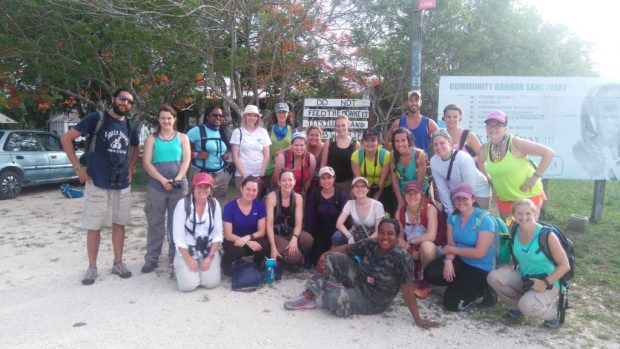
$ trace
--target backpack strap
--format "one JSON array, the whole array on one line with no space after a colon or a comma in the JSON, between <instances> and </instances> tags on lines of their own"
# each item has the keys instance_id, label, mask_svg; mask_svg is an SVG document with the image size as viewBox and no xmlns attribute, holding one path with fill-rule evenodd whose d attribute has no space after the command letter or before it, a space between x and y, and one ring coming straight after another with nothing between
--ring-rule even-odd
<instances>
[{"instance_id":1,"label":"backpack strap","mask_svg":"<svg viewBox=\"0 0 620 349\"><path fill-rule=\"evenodd\" d=\"M98 111L98 118L94 131L86 138L88 138L87 142L89 143L87 149L88 147L88 153L91 154L95 152L96 142L98 132L100 131L104 124L105 120L105 115L103 111Z\"/></svg>"},{"instance_id":2,"label":"backpack strap","mask_svg":"<svg viewBox=\"0 0 620 349\"><path fill-rule=\"evenodd\" d=\"M447 174L447 181L450 181L453 165L454 162L458 152L457 150L452 150L452 154L450 158L450 161Z\"/></svg>"},{"instance_id":3,"label":"backpack strap","mask_svg":"<svg viewBox=\"0 0 620 349\"><path fill-rule=\"evenodd\" d=\"M467 140L468 135L470 132L470 130L468 129L464 129L461 135L459 143L459 150L463 149Z\"/></svg>"}]
</instances>

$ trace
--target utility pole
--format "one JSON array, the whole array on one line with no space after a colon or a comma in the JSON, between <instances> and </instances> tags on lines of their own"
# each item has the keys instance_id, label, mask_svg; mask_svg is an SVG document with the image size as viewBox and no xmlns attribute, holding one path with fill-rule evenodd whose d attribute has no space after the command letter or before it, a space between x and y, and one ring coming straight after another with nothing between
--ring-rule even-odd
<instances>
[{"instance_id":1,"label":"utility pole","mask_svg":"<svg viewBox=\"0 0 620 349\"><path fill-rule=\"evenodd\" d=\"M418 2L423 0L412 0L412 33L410 41L411 41L411 62L410 60L411 68L411 90L421 90L422 76L422 11L418 9Z\"/></svg>"}]
</instances>

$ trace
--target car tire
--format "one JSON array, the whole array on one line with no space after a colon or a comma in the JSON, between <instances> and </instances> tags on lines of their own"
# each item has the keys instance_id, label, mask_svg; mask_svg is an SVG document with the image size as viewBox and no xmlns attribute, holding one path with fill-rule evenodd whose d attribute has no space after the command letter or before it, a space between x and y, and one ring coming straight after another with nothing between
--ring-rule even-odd
<instances>
[{"instance_id":1,"label":"car tire","mask_svg":"<svg viewBox=\"0 0 620 349\"><path fill-rule=\"evenodd\" d=\"M11 170L4 170L0 175L0 200L12 199L18 196L22 189L22 180L20 175L18 172Z\"/></svg>"}]
</instances>

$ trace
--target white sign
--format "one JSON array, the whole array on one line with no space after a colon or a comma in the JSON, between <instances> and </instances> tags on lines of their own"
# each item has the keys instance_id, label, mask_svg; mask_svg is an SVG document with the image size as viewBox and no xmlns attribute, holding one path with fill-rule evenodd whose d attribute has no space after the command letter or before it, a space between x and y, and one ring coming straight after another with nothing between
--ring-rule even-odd
<instances>
[{"instance_id":1,"label":"white sign","mask_svg":"<svg viewBox=\"0 0 620 349\"><path fill-rule=\"evenodd\" d=\"M529 77L448 77L440 77L438 111L440 115L447 104L458 104L463 112L462 127L473 130L484 144L487 138L484 121L486 113L499 108L508 114L508 132L530 140L547 145L555 151L556 155L552 164L545 174L546 178L577 179L620 179L620 82L601 78Z\"/></svg>"},{"instance_id":2,"label":"white sign","mask_svg":"<svg viewBox=\"0 0 620 349\"><path fill-rule=\"evenodd\" d=\"M364 129L368 128L368 120L370 113L369 109L370 105L370 100L353 99L321 99L309 98L304 100L304 106L302 126L305 128L312 125L319 126L323 131L323 138L330 138L334 136L335 119L338 115L343 114L347 115L351 121L350 136L360 141Z\"/></svg>"}]
</instances>

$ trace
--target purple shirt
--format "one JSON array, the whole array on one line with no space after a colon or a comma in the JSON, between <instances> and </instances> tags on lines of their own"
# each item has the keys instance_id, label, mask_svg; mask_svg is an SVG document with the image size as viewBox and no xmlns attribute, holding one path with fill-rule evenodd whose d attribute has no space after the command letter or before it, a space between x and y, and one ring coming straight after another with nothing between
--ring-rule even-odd
<instances>
[{"instance_id":1,"label":"purple shirt","mask_svg":"<svg viewBox=\"0 0 620 349\"><path fill-rule=\"evenodd\" d=\"M232 223L233 229L233 234L242 237L249 235L257 231L258 225L258 221L266 217L266 209L264 203L259 200L253 200L251 209L248 215L245 215L240 209L236 199L229 202L225 205L222 217L224 222Z\"/></svg>"}]
</instances>

